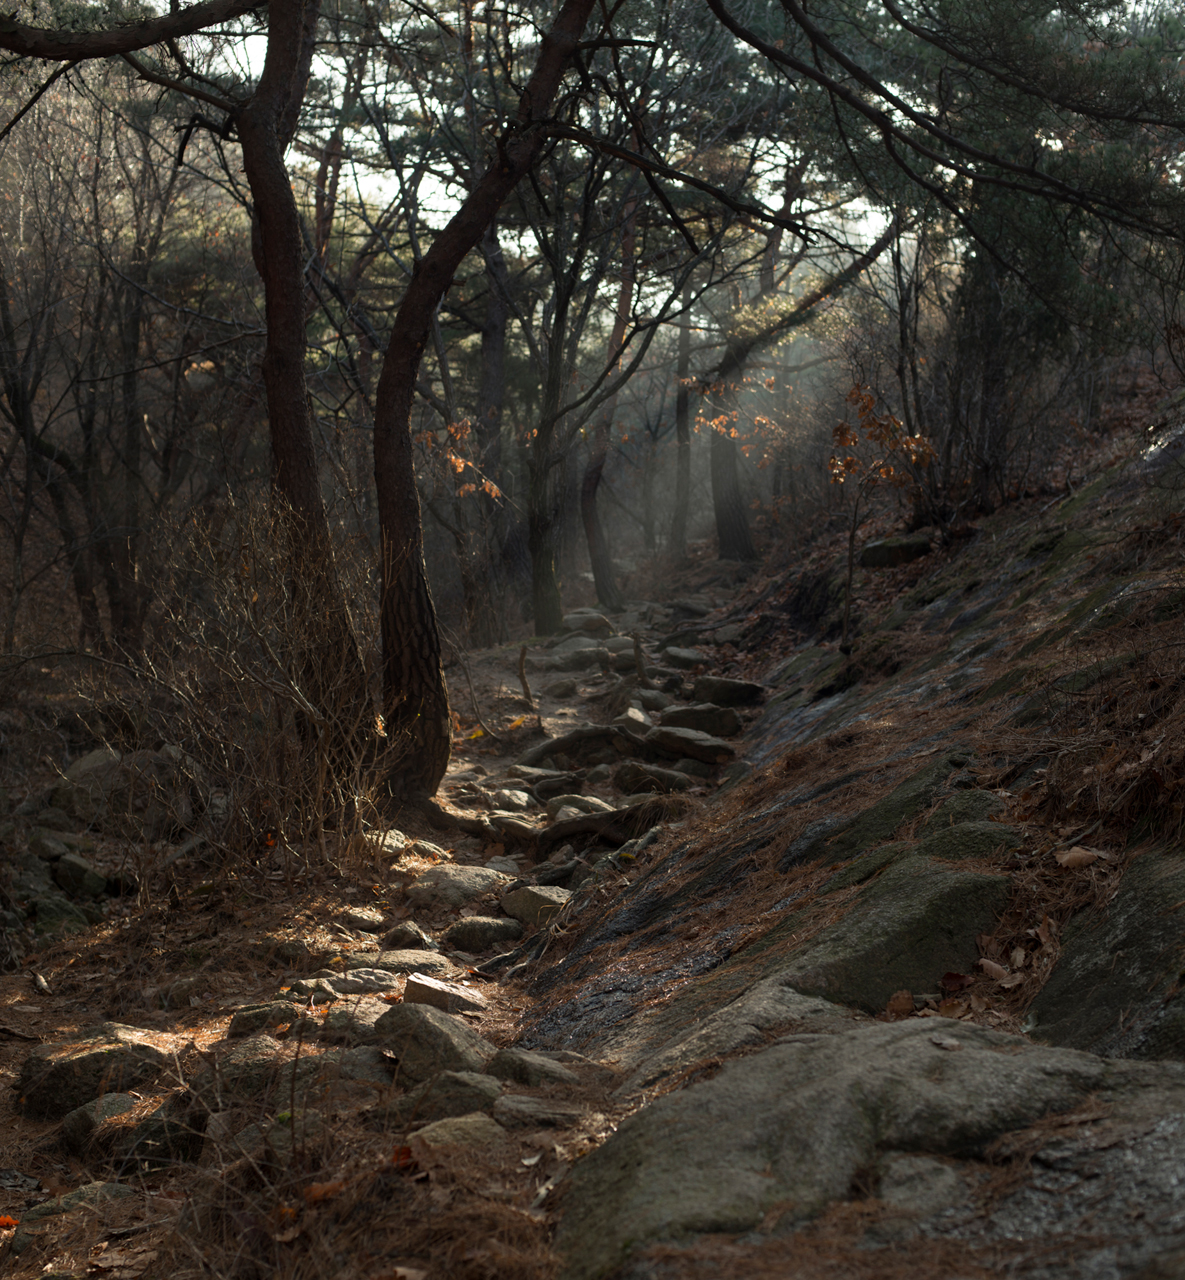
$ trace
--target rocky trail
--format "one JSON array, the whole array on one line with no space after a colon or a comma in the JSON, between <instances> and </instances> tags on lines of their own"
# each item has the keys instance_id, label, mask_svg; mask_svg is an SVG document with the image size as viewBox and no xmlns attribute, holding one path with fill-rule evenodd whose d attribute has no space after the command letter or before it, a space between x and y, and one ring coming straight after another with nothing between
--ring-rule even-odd
<instances>
[{"instance_id":1,"label":"rocky trail","mask_svg":"<svg viewBox=\"0 0 1185 1280\"><path fill-rule=\"evenodd\" d=\"M15 806L4 825L6 938L20 969L0 976L0 1266L11 1276L562 1277L566 1280L683 1280L694 1277L1030 1277L1150 1280L1185 1278L1185 910L1182 518L1172 438L1150 451L1116 450L1074 496L1008 507L944 544L934 532L866 544L854 585L855 646L839 651L844 572L838 538L783 571L700 563L672 595L615 616L575 609L553 641L460 655L449 673L458 716L455 753L433 828L418 811L379 821L341 873L292 882L263 846L257 878L220 876L202 836L212 797L187 795L178 757L157 743L120 755L96 744ZM107 812L139 794L145 825L189 806L188 840L156 832L153 863L134 864L104 826Z\"/></svg>"}]
</instances>

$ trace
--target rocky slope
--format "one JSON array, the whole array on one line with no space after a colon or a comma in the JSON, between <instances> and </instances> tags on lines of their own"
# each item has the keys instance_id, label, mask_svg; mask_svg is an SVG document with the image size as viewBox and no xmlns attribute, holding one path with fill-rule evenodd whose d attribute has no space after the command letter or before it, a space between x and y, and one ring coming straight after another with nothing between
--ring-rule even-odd
<instances>
[{"instance_id":1,"label":"rocky slope","mask_svg":"<svg viewBox=\"0 0 1185 1280\"><path fill-rule=\"evenodd\" d=\"M1070 499L1003 511L946 545L924 535L865 549L852 609L859 624L851 653L838 651L843 575L832 548L773 578L705 569L695 591L612 618L577 610L554 643L476 655L465 673L475 704L445 790L456 827L431 834L411 814L373 830L363 864L332 880L281 885L262 857L255 882L211 873L218 806L181 754L157 743L83 751L55 785L34 790L0 831L10 855L6 926L29 971L0 978L0 1066L12 1083L0 1120L21 1137L0 1180L1 1232L12 1274L220 1274L486 1277L911 1276L1185 1277L1185 1190L1178 1168L1185 1117L1185 857L1180 848L1185 731L1179 644L1185 597L1177 462L1167 446L1114 464ZM153 831L171 887L154 905L118 908L133 882L111 834L133 809ZM143 890L165 872L144 861Z\"/></svg>"}]
</instances>

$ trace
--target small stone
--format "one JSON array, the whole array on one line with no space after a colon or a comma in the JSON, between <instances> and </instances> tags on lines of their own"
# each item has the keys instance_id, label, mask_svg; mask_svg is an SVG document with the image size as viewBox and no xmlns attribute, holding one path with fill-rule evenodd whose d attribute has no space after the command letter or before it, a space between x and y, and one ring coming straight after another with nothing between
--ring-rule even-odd
<instances>
[{"instance_id":1,"label":"small stone","mask_svg":"<svg viewBox=\"0 0 1185 1280\"><path fill-rule=\"evenodd\" d=\"M610 766L606 764L600 764L589 770L586 776L586 781L591 785L597 785L609 781L612 775L612 770Z\"/></svg>"},{"instance_id":2,"label":"small stone","mask_svg":"<svg viewBox=\"0 0 1185 1280\"><path fill-rule=\"evenodd\" d=\"M382 932L386 924L383 912L376 908L361 906L350 906L339 912L338 917L338 922L347 928L364 932L377 933Z\"/></svg>"},{"instance_id":3,"label":"small stone","mask_svg":"<svg viewBox=\"0 0 1185 1280\"><path fill-rule=\"evenodd\" d=\"M488 893L498 891L510 882L510 877L483 867L466 867L443 865L428 869L407 887L407 896L415 903L430 906L462 907Z\"/></svg>"},{"instance_id":4,"label":"small stone","mask_svg":"<svg viewBox=\"0 0 1185 1280\"><path fill-rule=\"evenodd\" d=\"M394 974L405 974L416 970L440 977L450 976L456 969L452 962L438 952L410 949L404 950L399 949L370 953L354 953L351 959L370 968L381 970Z\"/></svg>"},{"instance_id":5,"label":"small stone","mask_svg":"<svg viewBox=\"0 0 1185 1280\"><path fill-rule=\"evenodd\" d=\"M512 857L508 855L498 855L489 859L485 864L487 868L518 878L521 874L518 862Z\"/></svg>"},{"instance_id":6,"label":"small stone","mask_svg":"<svg viewBox=\"0 0 1185 1280\"><path fill-rule=\"evenodd\" d=\"M377 835L376 841L377 847L377 856L386 860L397 859L403 856L410 846L410 841L406 835L397 829L390 829Z\"/></svg>"},{"instance_id":7,"label":"small stone","mask_svg":"<svg viewBox=\"0 0 1185 1280\"><path fill-rule=\"evenodd\" d=\"M571 897L571 891L555 886L523 886L504 895L501 900L502 910L529 928L538 928L553 921Z\"/></svg>"},{"instance_id":8,"label":"small stone","mask_svg":"<svg viewBox=\"0 0 1185 1280\"><path fill-rule=\"evenodd\" d=\"M661 712L672 705L672 699L666 694L658 690L640 689L636 695L643 708L649 712Z\"/></svg>"},{"instance_id":9,"label":"small stone","mask_svg":"<svg viewBox=\"0 0 1185 1280\"><path fill-rule=\"evenodd\" d=\"M610 813L614 811L614 806L596 797L571 794L566 794L553 797L549 799L546 806L549 817L556 819L560 811L566 808L575 810L579 813L590 814Z\"/></svg>"},{"instance_id":10,"label":"small stone","mask_svg":"<svg viewBox=\"0 0 1185 1280\"><path fill-rule=\"evenodd\" d=\"M683 791L692 786L692 780L684 773L634 761L626 761L615 771L614 780L618 788L626 794L636 794L646 792L658 792L667 793Z\"/></svg>"},{"instance_id":11,"label":"small stone","mask_svg":"<svg viewBox=\"0 0 1185 1280\"><path fill-rule=\"evenodd\" d=\"M283 1050L278 1041L266 1034L256 1034L220 1053L215 1064L207 1065L191 1081L192 1091L203 1099L204 1104L213 1110L221 1109L220 1105L225 1099L250 1100L266 1093L274 1083Z\"/></svg>"},{"instance_id":12,"label":"small stone","mask_svg":"<svg viewBox=\"0 0 1185 1280\"><path fill-rule=\"evenodd\" d=\"M8 1246L14 1255L19 1255L37 1240L38 1233L31 1228L44 1220L80 1208L98 1205L105 1201L133 1197L138 1193L131 1187L116 1182L93 1182L61 1196L34 1206L21 1214L20 1224Z\"/></svg>"},{"instance_id":13,"label":"small stone","mask_svg":"<svg viewBox=\"0 0 1185 1280\"><path fill-rule=\"evenodd\" d=\"M866 568L893 567L908 563L930 553L931 547L929 537L923 534L890 538L869 542L862 547L859 557L860 566Z\"/></svg>"},{"instance_id":14,"label":"small stone","mask_svg":"<svg viewBox=\"0 0 1185 1280\"><path fill-rule=\"evenodd\" d=\"M712 766L701 761L685 757L675 762L673 766L674 771L693 778L711 778L713 770Z\"/></svg>"},{"instance_id":15,"label":"small stone","mask_svg":"<svg viewBox=\"0 0 1185 1280\"><path fill-rule=\"evenodd\" d=\"M382 948L393 950L411 950L415 949L438 950L437 945L422 927L413 920L405 920L394 926L382 939Z\"/></svg>"},{"instance_id":16,"label":"small stone","mask_svg":"<svg viewBox=\"0 0 1185 1280\"><path fill-rule=\"evenodd\" d=\"M496 807L504 811L517 812L528 810L532 805L532 799L525 791L504 789L494 793L493 800Z\"/></svg>"},{"instance_id":17,"label":"small stone","mask_svg":"<svg viewBox=\"0 0 1185 1280\"><path fill-rule=\"evenodd\" d=\"M396 1064L387 1052L376 1046L368 1045L342 1050L338 1063L341 1078L384 1086L389 1086L394 1080Z\"/></svg>"},{"instance_id":18,"label":"small stone","mask_svg":"<svg viewBox=\"0 0 1185 1280\"><path fill-rule=\"evenodd\" d=\"M561 626L561 630L565 632L579 631L591 634L608 636L614 631L610 620L596 610L587 610L575 610L563 617Z\"/></svg>"},{"instance_id":19,"label":"small stone","mask_svg":"<svg viewBox=\"0 0 1185 1280\"><path fill-rule=\"evenodd\" d=\"M705 702L724 707L731 707L751 705L760 701L764 694L764 687L757 683L716 676L700 676L695 681L693 689L693 697L696 702Z\"/></svg>"},{"instance_id":20,"label":"small stone","mask_svg":"<svg viewBox=\"0 0 1185 1280\"><path fill-rule=\"evenodd\" d=\"M579 1085L579 1076L568 1068L543 1054L519 1048L500 1049L485 1067L489 1075L529 1087L550 1084Z\"/></svg>"},{"instance_id":21,"label":"small stone","mask_svg":"<svg viewBox=\"0 0 1185 1280\"><path fill-rule=\"evenodd\" d=\"M29 850L38 857L47 862L55 862L69 854L70 850L57 833L42 829L36 829L31 834L28 841Z\"/></svg>"},{"instance_id":22,"label":"small stone","mask_svg":"<svg viewBox=\"0 0 1185 1280\"><path fill-rule=\"evenodd\" d=\"M382 999L364 997L344 1002L328 1010L323 1021L315 1026L315 1032L326 1041L353 1044L372 1041L378 1038L376 1027L378 1021L392 1006Z\"/></svg>"},{"instance_id":23,"label":"small stone","mask_svg":"<svg viewBox=\"0 0 1185 1280\"><path fill-rule=\"evenodd\" d=\"M482 1071L486 1062L494 1055L495 1049L469 1026L458 1018L423 1004L401 1004L390 1007L378 1020L375 1029L384 1044L395 1052L399 1059L399 1079L405 1083L417 1083L441 1071Z\"/></svg>"},{"instance_id":24,"label":"small stone","mask_svg":"<svg viewBox=\"0 0 1185 1280\"><path fill-rule=\"evenodd\" d=\"M444 944L450 948L472 953L478 953L515 942L523 935L523 927L517 920L501 917L479 917L475 916L461 919L452 924L443 935Z\"/></svg>"},{"instance_id":25,"label":"small stone","mask_svg":"<svg viewBox=\"0 0 1185 1280\"><path fill-rule=\"evenodd\" d=\"M403 998L406 1004L421 1004L431 1006L449 1013L478 1012L486 1009L486 1001L478 991L465 988L453 983L446 983L422 974L412 974L407 977Z\"/></svg>"},{"instance_id":26,"label":"small stone","mask_svg":"<svg viewBox=\"0 0 1185 1280\"><path fill-rule=\"evenodd\" d=\"M653 726L653 721L648 713L630 706L620 715L614 718L612 724L639 730Z\"/></svg>"},{"instance_id":27,"label":"small stone","mask_svg":"<svg viewBox=\"0 0 1185 1280\"><path fill-rule=\"evenodd\" d=\"M559 699L569 698L575 696L578 688L577 681L571 678L565 678L551 683L544 687L542 691L548 697Z\"/></svg>"},{"instance_id":28,"label":"small stone","mask_svg":"<svg viewBox=\"0 0 1185 1280\"><path fill-rule=\"evenodd\" d=\"M232 1018L226 1034L228 1038L251 1035L255 1033L291 1023L296 1016L292 1002L285 1000L277 1000L265 1004L249 1006L237 1010Z\"/></svg>"},{"instance_id":29,"label":"small stone","mask_svg":"<svg viewBox=\"0 0 1185 1280\"><path fill-rule=\"evenodd\" d=\"M287 994L290 1000L308 1001L314 1004L330 1004L338 1000L339 994L331 984L329 979L324 977L316 977L297 981L292 984Z\"/></svg>"},{"instance_id":30,"label":"small stone","mask_svg":"<svg viewBox=\"0 0 1185 1280\"><path fill-rule=\"evenodd\" d=\"M662 650L662 659L674 668L689 669L704 664L707 660L706 656L701 650L669 646Z\"/></svg>"},{"instance_id":31,"label":"small stone","mask_svg":"<svg viewBox=\"0 0 1185 1280\"><path fill-rule=\"evenodd\" d=\"M574 634L549 646L554 654L564 654L599 648L601 642L588 635L582 634Z\"/></svg>"},{"instance_id":32,"label":"small stone","mask_svg":"<svg viewBox=\"0 0 1185 1280\"><path fill-rule=\"evenodd\" d=\"M415 1133L412 1140L413 1147L418 1147L428 1150L450 1147L487 1147L501 1145L507 1138L505 1130L494 1119L482 1112L443 1119L426 1126Z\"/></svg>"}]
</instances>

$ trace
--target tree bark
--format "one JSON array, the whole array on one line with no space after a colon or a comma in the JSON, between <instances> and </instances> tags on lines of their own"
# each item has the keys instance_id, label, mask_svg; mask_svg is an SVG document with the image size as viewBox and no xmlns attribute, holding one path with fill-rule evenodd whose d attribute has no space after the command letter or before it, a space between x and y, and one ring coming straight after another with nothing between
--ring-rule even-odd
<instances>
[{"instance_id":1,"label":"tree bark","mask_svg":"<svg viewBox=\"0 0 1185 1280\"><path fill-rule=\"evenodd\" d=\"M520 100L517 117L499 141L497 157L418 264L395 317L376 392L374 452L383 570L381 614L385 708L389 731L405 748L402 762L391 782L393 789L407 795L434 794L447 768L449 753L449 711L435 612L427 581L410 428L415 381L437 308L463 259L478 244L507 196L532 166L543 144L550 106L595 0L565 0L552 28L543 38L538 60Z\"/></svg>"},{"instance_id":2,"label":"tree bark","mask_svg":"<svg viewBox=\"0 0 1185 1280\"><path fill-rule=\"evenodd\" d=\"M726 560L751 561L757 558L742 497L738 470L736 441L728 433L728 425L712 429L710 447L710 465L714 508L719 546L719 557Z\"/></svg>"},{"instance_id":3,"label":"tree bark","mask_svg":"<svg viewBox=\"0 0 1185 1280\"><path fill-rule=\"evenodd\" d=\"M690 499L691 465L690 390L688 383L690 375L691 320L691 291L690 280L684 289L682 318L679 333L676 374L677 382L675 414L676 446L676 469L674 507L671 535L671 553L677 561L685 561L687 554L687 529Z\"/></svg>"}]
</instances>

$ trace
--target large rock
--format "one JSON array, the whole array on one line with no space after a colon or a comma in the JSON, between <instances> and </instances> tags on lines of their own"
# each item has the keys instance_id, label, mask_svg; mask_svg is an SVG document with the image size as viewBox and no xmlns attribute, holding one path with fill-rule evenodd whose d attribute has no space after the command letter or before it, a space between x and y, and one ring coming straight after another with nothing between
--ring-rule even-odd
<instances>
[{"instance_id":1,"label":"large rock","mask_svg":"<svg viewBox=\"0 0 1185 1280\"><path fill-rule=\"evenodd\" d=\"M1185 951L1185 852L1151 848L1133 860L1124 873L1117 892L1104 908L1084 912L1073 919L1062 937L1062 954L1050 978L1031 1006L1035 1038L1057 1045L1071 1046L1123 1057L1185 1059L1185 999L1179 989ZM1067 878L1082 872L1065 871Z\"/></svg>"},{"instance_id":2,"label":"large rock","mask_svg":"<svg viewBox=\"0 0 1185 1280\"><path fill-rule=\"evenodd\" d=\"M339 1003L328 1010L321 1025L320 1034L323 1039L353 1045L371 1044L381 1037L375 1028L378 1022L392 1006L380 998L363 997Z\"/></svg>"},{"instance_id":3,"label":"large rock","mask_svg":"<svg viewBox=\"0 0 1185 1280\"><path fill-rule=\"evenodd\" d=\"M499 1050L485 1067L488 1074L500 1079L531 1087L549 1084L575 1086L580 1083L579 1076L561 1063L546 1055L519 1048L512 1047Z\"/></svg>"},{"instance_id":4,"label":"large rock","mask_svg":"<svg viewBox=\"0 0 1185 1280\"><path fill-rule=\"evenodd\" d=\"M571 891L558 886L530 885L514 890L502 897L501 904L505 912L528 928L537 928L553 922L571 897Z\"/></svg>"},{"instance_id":5,"label":"large rock","mask_svg":"<svg viewBox=\"0 0 1185 1280\"><path fill-rule=\"evenodd\" d=\"M561 625L561 632L582 632L593 635L609 636L613 630L612 623L601 613L592 609L579 609L564 615Z\"/></svg>"},{"instance_id":6,"label":"large rock","mask_svg":"<svg viewBox=\"0 0 1185 1280\"><path fill-rule=\"evenodd\" d=\"M471 866L440 865L424 872L407 887L407 897L416 905L459 908L489 893L495 892L511 883L511 877L485 867Z\"/></svg>"},{"instance_id":7,"label":"large rock","mask_svg":"<svg viewBox=\"0 0 1185 1280\"><path fill-rule=\"evenodd\" d=\"M821 932L778 969L779 980L799 991L875 1013L884 1009L890 997L898 990L933 991L944 972L969 972L978 957L976 935L990 931L1008 901L1009 877L953 870L917 856L899 859L862 890L843 918ZM769 943L785 931L794 932L794 916L767 935Z\"/></svg>"},{"instance_id":8,"label":"large rock","mask_svg":"<svg viewBox=\"0 0 1185 1280\"><path fill-rule=\"evenodd\" d=\"M198 1072L191 1082L191 1088L203 1107L212 1112L233 1104L264 1099L275 1084L284 1053L279 1041L265 1034L256 1034L220 1053L216 1059Z\"/></svg>"},{"instance_id":9,"label":"large rock","mask_svg":"<svg viewBox=\"0 0 1185 1280\"><path fill-rule=\"evenodd\" d=\"M1018 849L1022 843L1021 834L1015 827L986 821L970 821L934 829L922 840L917 849L919 855L950 861L962 861L987 858L1000 851Z\"/></svg>"},{"instance_id":10,"label":"large rock","mask_svg":"<svg viewBox=\"0 0 1185 1280\"><path fill-rule=\"evenodd\" d=\"M478 990L453 983L446 983L421 974L413 973L407 977L404 993L404 1003L428 1005L448 1013L477 1012L485 1010L487 1002Z\"/></svg>"},{"instance_id":11,"label":"large rock","mask_svg":"<svg viewBox=\"0 0 1185 1280\"><path fill-rule=\"evenodd\" d=\"M133 1197L138 1193L131 1187L112 1182L94 1182L58 1197L45 1201L26 1210L21 1215L20 1224L10 1244L11 1252L17 1256L34 1243L47 1219L79 1210L100 1211L104 1202Z\"/></svg>"},{"instance_id":12,"label":"large rock","mask_svg":"<svg viewBox=\"0 0 1185 1280\"><path fill-rule=\"evenodd\" d=\"M762 685L752 682L723 677L705 675L697 678L693 686L693 696L696 702L710 703L715 705L731 707L752 705L760 701L765 691Z\"/></svg>"},{"instance_id":13,"label":"large rock","mask_svg":"<svg viewBox=\"0 0 1185 1280\"><path fill-rule=\"evenodd\" d=\"M108 1093L71 1111L62 1120L60 1132L63 1145L74 1154L81 1155L85 1153L94 1130L105 1121L128 1112L138 1104L139 1098L127 1093Z\"/></svg>"},{"instance_id":14,"label":"large rock","mask_svg":"<svg viewBox=\"0 0 1185 1280\"><path fill-rule=\"evenodd\" d=\"M446 946L466 952L477 953L494 947L512 944L523 935L523 926L516 920L500 917L482 917L474 916L459 919L444 932L443 941Z\"/></svg>"},{"instance_id":15,"label":"large rock","mask_svg":"<svg viewBox=\"0 0 1185 1280\"><path fill-rule=\"evenodd\" d=\"M159 1046L160 1036L116 1023L105 1023L97 1034L76 1041L48 1043L36 1047L23 1062L16 1085L19 1104L28 1115L48 1119L57 1119L104 1094L131 1090L154 1081L171 1061L171 1054Z\"/></svg>"},{"instance_id":16,"label":"large rock","mask_svg":"<svg viewBox=\"0 0 1185 1280\"><path fill-rule=\"evenodd\" d=\"M502 1082L490 1075L481 1073L445 1071L422 1083L401 1097L368 1113L367 1120L372 1126L397 1128L416 1123L424 1124L450 1117L491 1110L503 1092Z\"/></svg>"},{"instance_id":17,"label":"large rock","mask_svg":"<svg viewBox=\"0 0 1185 1280\"><path fill-rule=\"evenodd\" d=\"M448 977L456 972L456 965L441 953L421 950L385 950L377 953L354 953L352 959L371 968L395 974L404 974L417 971L436 977Z\"/></svg>"},{"instance_id":18,"label":"large rock","mask_svg":"<svg viewBox=\"0 0 1185 1280\"><path fill-rule=\"evenodd\" d=\"M730 737L740 733L742 726L739 714L732 708L725 708L709 703L699 703L688 706L672 708L662 713L663 726L697 730L716 737Z\"/></svg>"},{"instance_id":19,"label":"large rock","mask_svg":"<svg viewBox=\"0 0 1185 1280\"><path fill-rule=\"evenodd\" d=\"M645 736L645 742L675 759L686 757L710 764L720 764L730 762L736 755L736 749L727 741L696 730L669 727L664 724L649 730Z\"/></svg>"},{"instance_id":20,"label":"large rock","mask_svg":"<svg viewBox=\"0 0 1185 1280\"><path fill-rule=\"evenodd\" d=\"M1185 1068L1162 1063L1154 1077L1143 1065L1108 1062L1085 1053L1044 1048L977 1026L940 1019L917 1019L901 1023L868 1025L837 1035L799 1035L728 1065L711 1080L666 1096L628 1117L609 1140L573 1167L555 1242L564 1259L563 1280L601 1280L625 1265L631 1256L661 1241L690 1242L702 1234L773 1230L783 1237L837 1201L848 1200L858 1177L876 1176L879 1165L902 1155L954 1158L980 1155L994 1138L1056 1112L1067 1111L1091 1097L1139 1109L1134 1094L1155 1094L1155 1104L1185 1105ZM951 1194L961 1194L960 1180L952 1181Z\"/></svg>"},{"instance_id":21,"label":"large rock","mask_svg":"<svg viewBox=\"0 0 1185 1280\"><path fill-rule=\"evenodd\" d=\"M674 646L669 646L662 650L661 657L672 667L683 669L689 669L702 665L708 661L707 656L699 650Z\"/></svg>"},{"instance_id":22,"label":"large rock","mask_svg":"<svg viewBox=\"0 0 1185 1280\"><path fill-rule=\"evenodd\" d=\"M395 925L382 940L383 950L410 950L415 949L438 950L437 945L422 927L413 920L405 920Z\"/></svg>"},{"instance_id":23,"label":"large rock","mask_svg":"<svg viewBox=\"0 0 1185 1280\"><path fill-rule=\"evenodd\" d=\"M495 1048L462 1020L426 1005L397 1005L392 1007L377 1021L375 1029L383 1044L392 1050L399 1058L399 1080L406 1085L418 1083L442 1071L481 1072L485 1064L495 1053Z\"/></svg>"},{"instance_id":24,"label":"large rock","mask_svg":"<svg viewBox=\"0 0 1185 1280\"><path fill-rule=\"evenodd\" d=\"M73 763L53 793L52 803L80 823L118 834L137 834L152 840L166 839L191 829L207 795L200 766L175 746L164 746L158 751L143 750L122 754L105 748L91 752Z\"/></svg>"},{"instance_id":25,"label":"large rock","mask_svg":"<svg viewBox=\"0 0 1185 1280\"><path fill-rule=\"evenodd\" d=\"M67 852L55 863L53 873L55 881L67 893L76 897L98 898L107 891L107 878L99 873L84 859L76 854Z\"/></svg>"},{"instance_id":26,"label":"large rock","mask_svg":"<svg viewBox=\"0 0 1185 1280\"><path fill-rule=\"evenodd\" d=\"M625 761L612 773L615 784L624 794L637 794L649 792L673 793L689 789L693 784L692 779L685 773L635 761Z\"/></svg>"}]
</instances>

